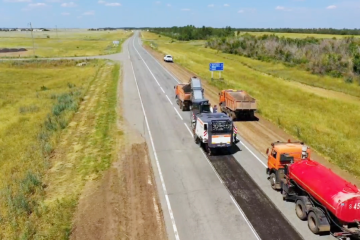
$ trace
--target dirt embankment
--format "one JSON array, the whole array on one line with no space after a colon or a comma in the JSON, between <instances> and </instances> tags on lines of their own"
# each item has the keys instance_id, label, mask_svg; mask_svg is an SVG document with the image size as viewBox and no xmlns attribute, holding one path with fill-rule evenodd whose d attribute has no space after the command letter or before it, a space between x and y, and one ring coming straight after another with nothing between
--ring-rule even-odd
<instances>
[{"instance_id":1,"label":"dirt embankment","mask_svg":"<svg viewBox=\"0 0 360 240\"><path fill-rule=\"evenodd\" d=\"M106 173L100 183L96 184L89 184L80 202L72 234L70 239L74 240L127 239L156 239L163 240L167 239L165 226L159 202L155 183L147 150L147 143L136 143L124 148L125 152L113 166Z\"/></svg>"},{"instance_id":2,"label":"dirt embankment","mask_svg":"<svg viewBox=\"0 0 360 240\"><path fill-rule=\"evenodd\" d=\"M272 142L277 141L286 141L290 139L295 142L299 140L291 136L274 124L258 114L255 114L259 121L249 122L236 122L239 134L251 144L266 157L265 152ZM144 45L143 47L154 57L179 80L187 83L190 77L198 75L197 74L186 69L175 63L165 63L163 60L163 55L149 47ZM330 168L336 173L349 181L350 181L360 187L360 180L349 173L332 164L324 157L317 153L313 149L311 158ZM208 82L204 81L202 83L205 89L205 95L210 101L212 105L218 105L218 96L219 90L212 86Z\"/></svg>"},{"instance_id":3,"label":"dirt embankment","mask_svg":"<svg viewBox=\"0 0 360 240\"><path fill-rule=\"evenodd\" d=\"M116 149L118 150L117 159L105 173L100 181L89 181L86 185L79 202L73 222L73 226L70 238L72 240L113 240L117 239L128 240L168 240L164 220L152 167L145 139L120 117L117 119L117 127L122 130L125 138L117 140ZM121 82L118 87L117 96L118 99L117 110L119 117L122 113L122 106L123 102L122 95L123 91Z\"/></svg>"}]
</instances>

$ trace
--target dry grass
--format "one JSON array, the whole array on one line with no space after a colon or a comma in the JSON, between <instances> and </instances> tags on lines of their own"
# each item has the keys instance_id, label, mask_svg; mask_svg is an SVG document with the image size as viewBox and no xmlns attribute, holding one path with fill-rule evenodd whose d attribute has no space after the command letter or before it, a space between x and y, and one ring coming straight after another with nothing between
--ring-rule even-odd
<instances>
[{"instance_id":1,"label":"dry grass","mask_svg":"<svg viewBox=\"0 0 360 240\"><path fill-rule=\"evenodd\" d=\"M330 91L326 97L323 91L320 95L312 86L301 87L294 81L299 81L297 72L290 74L291 69L284 67L277 69L277 76L285 75L287 80L269 75L257 70L262 63L258 61L227 54L217 54L215 50L206 49L198 42L173 42L168 38L147 32L143 32L143 37L150 40L144 44L153 43L154 48L165 54L170 54L174 57L174 61L191 71L197 73L199 77L220 89L230 88L246 90L259 101L259 113L263 116L279 126L292 135L303 140L332 162L355 175L360 177L360 149L358 137L360 132L360 127L358 123L360 119L360 104L352 97L353 101L347 101L347 98ZM222 75L226 81L210 81L211 74L207 68L210 62L224 62L225 70ZM314 79L310 73L302 71L302 79L308 77L321 86L321 79ZM327 81L327 87L331 88L331 82L336 83L337 79L326 78L333 81ZM332 88L336 89L335 83Z\"/></svg>"},{"instance_id":2,"label":"dry grass","mask_svg":"<svg viewBox=\"0 0 360 240\"><path fill-rule=\"evenodd\" d=\"M93 31L83 31L75 32L77 31L59 32L57 34L53 31L45 32L33 32L34 35L35 55L39 57L56 57L89 56L109 54L115 53L121 51L121 44L118 46L113 46L113 41L118 39L121 43L126 39L131 36L132 32L128 31L119 30L117 31L99 31L101 32ZM33 44L31 36L31 32L0 32L0 48L25 48L29 51L20 53L0 53L0 57L20 57L33 57Z\"/></svg>"},{"instance_id":3,"label":"dry grass","mask_svg":"<svg viewBox=\"0 0 360 240\"><path fill-rule=\"evenodd\" d=\"M103 60L93 60L85 67L76 67L74 61L65 61L34 62L11 62L1 63L0 82L0 198L0 239L67 239L70 233L72 217L77 203L78 197L85 182L100 175L103 170L109 167L111 162L114 158L114 139L122 134L116 131L116 89L119 76L119 66L107 63Z\"/></svg>"}]
</instances>

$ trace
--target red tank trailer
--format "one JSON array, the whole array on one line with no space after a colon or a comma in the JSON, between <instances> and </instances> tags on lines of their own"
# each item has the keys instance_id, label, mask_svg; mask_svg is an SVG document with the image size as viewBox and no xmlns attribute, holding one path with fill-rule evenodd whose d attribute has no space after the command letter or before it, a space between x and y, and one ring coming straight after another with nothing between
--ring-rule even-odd
<instances>
[{"instance_id":1,"label":"red tank trailer","mask_svg":"<svg viewBox=\"0 0 360 240\"><path fill-rule=\"evenodd\" d=\"M298 217L302 220L307 220L309 229L315 234L325 233L327 232L340 239L345 239L350 236L353 239L360 239L360 190L354 185L348 182L324 166L317 162L309 159L302 159L302 161L293 161L285 167L285 176L281 183L281 190L284 200L290 200L295 202L295 211Z\"/></svg>"}]
</instances>

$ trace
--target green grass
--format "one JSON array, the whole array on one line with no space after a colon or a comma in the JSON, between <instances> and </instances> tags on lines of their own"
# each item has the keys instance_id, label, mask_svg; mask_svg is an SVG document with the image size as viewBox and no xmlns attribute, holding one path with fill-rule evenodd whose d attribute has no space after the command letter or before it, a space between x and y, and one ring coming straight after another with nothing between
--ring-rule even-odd
<instances>
[{"instance_id":1,"label":"green grass","mask_svg":"<svg viewBox=\"0 0 360 240\"><path fill-rule=\"evenodd\" d=\"M217 54L215 50L206 49L198 42L175 42L171 43L170 39L165 37L143 32L143 37L150 40L144 43L149 45L153 41L156 50L164 53L173 55L174 61L191 71L196 73L199 77L220 89L232 88L237 89L243 89L247 91L258 100L259 112L263 116L282 128L287 132L303 140L334 163L355 175L360 177L360 147L357 143L360 130L359 122L360 118L360 105L358 101L349 101L336 97L322 96L308 88L303 88L293 82L307 77L321 86L325 82L328 88L336 89L336 79L327 78L329 82L318 78L313 78L311 74L304 71L296 70L295 74L291 74L292 68L280 67L270 63L264 66L262 62L233 55ZM222 75L226 81L210 81L211 74L207 68L210 62L224 62L225 70ZM287 80L269 75L257 70L269 71L271 67L278 70L275 74L285 76ZM252 67L245 66L244 63ZM329 95L334 94L329 91Z\"/></svg>"},{"instance_id":2,"label":"green grass","mask_svg":"<svg viewBox=\"0 0 360 240\"><path fill-rule=\"evenodd\" d=\"M8 62L0 63L0 132L0 239L67 239L70 233L72 219L77 203L80 194L86 181L99 177L115 158L115 143L122 133L117 131L116 122L117 117L116 108L117 97L116 93L120 66L104 60L92 60L84 67L77 67L75 61L46 61ZM88 160L89 155L93 160Z\"/></svg>"},{"instance_id":3,"label":"green grass","mask_svg":"<svg viewBox=\"0 0 360 240\"><path fill-rule=\"evenodd\" d=\"M62 57L87 56L102 55L116 53L121 51L121 44L118 46L113 46L113 41L117 39L120 43L127 39L133 32L127 31L119 30L117 31L99 31L101 32L93 31L83 31L75 32L77 31L59 32L57 33L52 31L50 32L33 32L34 36L35 55L39 57ZM0 57L19 57L19 54L23 57L33 57L33 44L31 34L31 32L0 32L0 48L26 48L28 51L24 53L7 53L8 54L0 53Z\"/></svg>"},{"instance_id":4,"label":"green grass","mask_svg":"<svg viewBox=\"0 0 360 240\"><path fill-rule=\"evenodd\" d=\"M350 37L353 35L341 35L323 34L318 34L300 33L280 33L262 32L241 32L241 35L248 33L249 34L257 36L261 36L266 34L269 35L274 34L280 37L295 38L304 38L308 37L321 38L334 38L334 37L339 39L341 38ZM356 35L353 37L358 38L360 37L360 36Z\"/></svg>"}]
</instances>

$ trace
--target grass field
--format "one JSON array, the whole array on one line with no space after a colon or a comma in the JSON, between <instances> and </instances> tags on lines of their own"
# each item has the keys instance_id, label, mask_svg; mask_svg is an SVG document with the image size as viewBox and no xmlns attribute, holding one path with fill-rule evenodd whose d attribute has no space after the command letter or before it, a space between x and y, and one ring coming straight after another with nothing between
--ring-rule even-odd
<instances>
[{"instance_id":1,"label":"grass field","mask_svg":"<svg viewBox=\"0 0 360 240\"><path fill-rule=\"evenodd\" d=\"M357 143L360 128L357 123L360 119L360 105L358 99L348 94L358 95L355 90L359 87L353 84L347 89L345 83L339 83L338 79L327 77L317 77L304 71L270 63L266 63L234 55L218 53L214 50L204 48L201 41L187 42L173 42L168 38L150 33L142 32L146 44L151 45L160 52L173 55L174 61L220 89L232 88L237 89L243 89L247 91L258 100L259 113L292 135L300 138L335 164L357 176L360 176L360 147ZM209 62L224 62L225 70L222 75L226 81L211 81L208 66ZM322 93L312 86L324 87ZM349 91L347 95L336 91ZM302 85L298 82L302 82L309 85ZM264 73L268 72L278 77ZM332 91L326 90L326 88L336 90ZM353 101L348 101L349 97Z\"/></svg>"},{"instance_id":2,"label":"grass field","mask_svg":"<svg viewBox=\"0 0 360 240\"><path fill-rule=\"evenodd\" d=\"M116 107L117 97L116 93L119 76L119 66L104 60L91 60L86 66L78 67L74 61L62 60L64 61L42 61L12 62L0 63L0 217L0 239L67 239L71 229L71 220L75 210L79 195L86 181L100 176L103 170L109 167L115 156L114 150L117 139L121 139L122 132L117 131L116 122L117 118Z\"/></svg>"},{"instance_id":3,"label":"grass field","mask_svg":"<svg viewBox=\"0 0 360 240\"><path fill-rule=\"evenodd\" d=\"M280 37L295 38L304 38L308 37L321 38L334 38L334 37L338 39L347 37L351 37L353 35L341 35L323 34L317 34L299 33L281 33L263 32L241 32L240 34L242 35L247 33L252 35L259 36L267 34L269 35L274 34ZM354 35L355 38L359 38L360 36L358 35Z\"/></svg>"},{"instance_id":4,"label":"grass field","mask_svg":"<svg viewBox=\"0 0 360 240\"><path fill-rule=\"evenodd\" d=\"M55 57L78 56L88 56L110 54L122 51L121 50L121 44L118 46L113 46L113 41L116 40L122 42L130 36L133 33L129 31L117 30L119 31L63 31L57 33L53 31L45 32L33 32L34 37L35 55L39 57ZM31 35L31 32L0 32L0 48L26 48L28 51L21 53L0 53L0 57L26 57L33 57L33 43Z\"/></svg>"}]
</instances>

